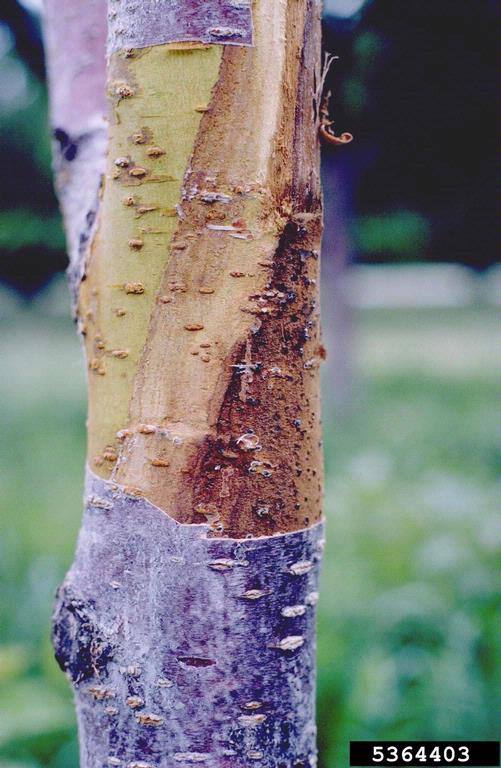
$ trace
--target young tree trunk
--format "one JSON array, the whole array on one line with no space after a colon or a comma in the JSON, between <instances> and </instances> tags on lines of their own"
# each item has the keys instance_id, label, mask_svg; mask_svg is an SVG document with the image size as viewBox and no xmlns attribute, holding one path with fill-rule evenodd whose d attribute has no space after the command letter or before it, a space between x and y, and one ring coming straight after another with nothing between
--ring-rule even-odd
<instances>
[{"instance_id":1,"label":"young tree trunk","mask_svg":"<svg viewBox=\"0 0 501 768\"><path fill-rule=\"evenodd\" d=\"M57 659L74 685L79 725L82 767L167 768L173 766L314 766L315 603L323 539L321 517L322 477L318 371L321 356L317 285L321 223L318 156L320 10L318 0L110 0L108 10L104 0L48 0L46 28L58 187L68 235L74 305L88 365L89 405L86 507L74 563L57 595L53 634ZM103 38L108 25L107 65Z\"/></svg>"}]
</instances>

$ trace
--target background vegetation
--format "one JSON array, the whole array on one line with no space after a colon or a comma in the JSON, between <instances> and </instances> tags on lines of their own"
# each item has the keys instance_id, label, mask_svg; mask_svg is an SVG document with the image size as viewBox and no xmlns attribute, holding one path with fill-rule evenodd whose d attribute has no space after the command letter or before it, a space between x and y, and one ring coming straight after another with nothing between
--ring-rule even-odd
<instances>
[{"instance_id":1,"label":"background vegetation","mask_svg":"<svg viewBox=\"0 0 501 768\"><path fill-rule=\"evenodd\" d=\"M495 437L490 408L496 386L490 348L495 334L494 316L487 307L433 310L361 310L356 314L358 383L350 417L333 420L328 380L325 384L328 543L320 608L319 657L319 731L322 768L346 767L349 739L392 738L496 738L495 638L497 634L495 560ZM1 492L5 504L0 547L0 768L77 768L77 754L70 689L54 662L48 636L53 593L71 561L81 512L82 476L85 448L85 391L81 352L68 316L65 285L60 281L28 305L3 293L0 344L3 374L0 383L2 449Z\"/></svg>"}]
</instances>

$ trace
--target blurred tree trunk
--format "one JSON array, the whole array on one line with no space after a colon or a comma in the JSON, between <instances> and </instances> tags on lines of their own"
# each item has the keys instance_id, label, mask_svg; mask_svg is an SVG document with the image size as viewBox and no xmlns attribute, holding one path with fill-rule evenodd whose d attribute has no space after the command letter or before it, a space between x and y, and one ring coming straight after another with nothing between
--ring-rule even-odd
<instances>
[{"instance_id":1,"label":"blurred tree trunk","mask_svg":"<svg viewBox=\"0 0 501 768\"><path fill-rule=\"evenodd\" d=\"M105 65L106 2L48 1L46 25L57 185L65 220L71 261L69 272L75 311L87 358L89 399L86 505L75 561L58 593L54 621L55 655L75 687L83 767L155 768L200 763L209 766L314 765L315 609L322 545L321 503L322 479L318 371L321 354L317 278L321 221L318 157L318 74L320 9L317 0L171 1L168 11L155 0L109 0L108 57Z\"/></svg>"},{"instance_id":2,"label":"blurred tree trunk","mask_svg":"<svg viewBox=\"0 0 501 768\"><path fill-rule=\"evenodd\" d=\"M325 150L323 162L323 186L326 205L329 215L326 219L323 240L323 272L322 289L324 312L324 322L328 335L328 348L332 351L323 374L329 381L329 389L332 393L332 401L337 416L346 416L353 401L354 377L353 347L354 333L352 312L346 291L346 276L353 259L353 244L349 229L353 206L352 200L355 171L352 156L347 158L337 150Z\"/></svg>"}]
</instances>

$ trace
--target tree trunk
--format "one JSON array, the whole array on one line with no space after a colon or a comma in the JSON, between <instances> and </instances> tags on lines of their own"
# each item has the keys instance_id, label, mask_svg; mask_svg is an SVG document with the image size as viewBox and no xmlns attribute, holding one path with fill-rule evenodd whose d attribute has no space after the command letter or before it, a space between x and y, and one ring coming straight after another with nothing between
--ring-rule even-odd
<instances>
[{"instance_id":1,"label":"tree trunk","mask_svg":"<svg viewBox=\"0 0 501 768\"><path fill-rule=\"evenodd\" d=\"M323 319L330 335L327 346L333 352L323 372L324 377L329 381L332 395L331 401L336 419L346 419L354 403L354 386L355 382L353 354L354 344L354 326L352 309L349 303L346 287L346 278L353 259L353 245L350 228L353 206L353 161L335 153L340 151L336 149L324 154L323 192L329 216L325 226L323 244L322 283L323 303L326 309Z\"/></svg>"},{"instance_id":2,"label":"tree trunk","mask_svg":"<svg viewBox=\"0 0 501 768\"><path fill-rule=\"evenodd\" d=\"M319 47L320 11L317 0L170 0L109 0L108 58L105 66L106 2L48 0L46 27L58 188L68 233L74 306L88 365L89 404L86 506L75 561L58 593L54 621L55 654L74 685L80 733L82 767L164 768L199 763L208 766L312 766L315 762L315 607L322 546L321 500L322 479L318 368L321 356L317 285L321 228L318 156Z\"/></svg>"}]
</instances>

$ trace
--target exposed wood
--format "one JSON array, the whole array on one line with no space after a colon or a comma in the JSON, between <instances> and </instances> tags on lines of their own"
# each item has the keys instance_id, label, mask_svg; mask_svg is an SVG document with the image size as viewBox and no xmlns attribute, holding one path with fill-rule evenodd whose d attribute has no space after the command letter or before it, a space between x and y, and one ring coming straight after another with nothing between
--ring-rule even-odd
<instances>
[{"instance_id":1,"label":"exposed wood","mask_svg":"<svg viewBox=\"0 0 501 768\"><path fill-rule=\"evenodd\" d=\"M322 353L319 333L317 280L321 223L316 117L313 108L318 41L318 7L298 1L255 3L253 47L156 46L145 51L112 54L109 89L113 109L108 164L99 225L80 305L90 370L89 457L95 472L137 489L178 520L198 523L218 510L215 532L237 537L300 529L321 518L320 441L318 391L318 368ZM251 432L257 436L251 449L241 436Z\"/></svg>"},{"instance_id":2,"label":"exposed wood","mask_svg":"<svg viewBox=\"0 0 501 768\"><path fill-rule=\"evenodd\" d=\"M83 177L92 170L93 220L81 238L87 203L79 211L61 183L70 243L77 234L73 274L79 329L83 336L89 374L89 469L86 484L86 507L75 560L57 596L53 635L57 658L75 688L82 768L170 768L200 763L210 768L260 766L315 767L315 607L322 548L319 365L322 357L317 286L321 221L318 159L320 10L318 0L208 0L205 18L198 0L173 0L165 15L154 0L110 0L111 28L107 74L108 118L106 161L101 143L93 161L78 149ZM53 24L53 62L67 54L57 3L50 1L49 30ZM93 0L91 9L102 14L103 4ZM57 66L50 66L57 93ZM64 98L76 99L71 87Z\"/></svg>"},{"instance_id":3,"label":"exposed wood","mask_svg":"<svg viewBox=\"0 0 501 768\"><path fill-rule=\"evenodd\" d=\"M177 228L177 206L181 199L181 187L202 115L196 107L208 104L212 88L218 76L222 47L197 45L171 50L170 46L156 46L129 57L122 53L114 54L110 60L108 87L110 108L109 142L97 233L87 263L86 279L81 285L79 307L80 328L83 332L89 372L89 461L94 471L109 478L121 446L117 431L130 428L129 414L131 393L146 342L151 315L155 306L161 280L169 260L169 243ZM175 294L167 288L168 298Z\"/></svg>"}]
</instances>

